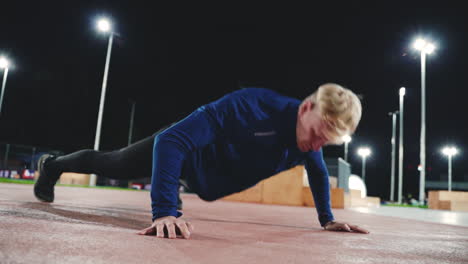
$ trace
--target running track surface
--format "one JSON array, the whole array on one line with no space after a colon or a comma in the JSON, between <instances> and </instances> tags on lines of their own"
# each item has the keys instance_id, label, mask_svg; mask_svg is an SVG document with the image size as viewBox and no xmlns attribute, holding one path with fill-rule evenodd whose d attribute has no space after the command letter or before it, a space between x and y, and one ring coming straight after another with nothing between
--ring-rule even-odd
<instances>
[{"instance_id":1,"label":"running track surface","mask_svg":"<svg viewBox=\"0 0 468 264\"><path fill-rule=\"evenodd\" d=\"M220 201L208 203L191 194L183 195L185 217L194 224L195 230L190 239L159 239L153 236L136 235L137 231L149 226L151 220L149 191L126 191L65 187L56 187L56 201L52 204L39 203L32 194L32 185L0 184L0 263L158 263L171 264L214 263L218 264L243 263L398 263L468 263L468 228L392 217L367 214L349 210L333 210L337 219L350 222L371 230L370 235L324 231L319 225L314 208L251 204Z\"/></svg>"}]
</instances>

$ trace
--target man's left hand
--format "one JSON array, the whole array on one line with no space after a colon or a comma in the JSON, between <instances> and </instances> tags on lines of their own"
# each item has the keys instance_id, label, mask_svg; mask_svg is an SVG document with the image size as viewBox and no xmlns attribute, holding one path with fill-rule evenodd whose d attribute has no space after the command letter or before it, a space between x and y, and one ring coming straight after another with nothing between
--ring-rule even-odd
<instances>
[{"instance_id":1,"label":"man's left hand","mask_svg":"<svg viewBox=\"0 0 468 264\"><path fill-rule=\"evenodd\" d=\"M352 225L347 223L332 221L331 221L324 225L325 230L330 231L337 231L350 232L354 232L368 234L370 232L356 225Z\"/></svg>"}]
</instances>

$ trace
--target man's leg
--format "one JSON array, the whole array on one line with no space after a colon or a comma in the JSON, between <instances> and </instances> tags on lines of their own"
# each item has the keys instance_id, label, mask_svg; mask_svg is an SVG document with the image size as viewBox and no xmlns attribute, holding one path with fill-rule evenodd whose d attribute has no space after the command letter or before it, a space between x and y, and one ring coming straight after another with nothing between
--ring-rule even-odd
<instances>
[{"instance_id":1,"label":"man's leg","mask_svg":"<svg viewBox=\"0 0 468 264\"><path fill-rule=\"evenodd\" d=\"M71 172L91 174L92 173L105 177L116 179L132 179L146 177L150 177L152 169L152 151L155 134L131 145L116 151L104 152L92 150L82 150L64 156L56 157L49 155L45 155L40 158L38 164L38 168L40 176L35 185L34 191L37 198L43 201L52 202L54 198L54 186L62 172Z\"/></svg>"},{"instance_id":2,"label":"man's leg","mask_svg":"<svg viewBox=\"0 0 468 264\"><path fill-rule=\"evenodd\" d=\"M48 155L42 156L38 162L39 177L34 187L35 196L40 200L46 202L53 202L54 198L54 186L62 172L70 172L91 174L91 173L108 178L126 180L146 177L150 177L152 172L152 161L154 138L169 126L163 128L151 136L141 140L119 150L106 152L91 150L82 150L64 156L56 157ZM178 210L182 209L183 204L179 193L178 202Z\"/></svg>"}]
</instances>

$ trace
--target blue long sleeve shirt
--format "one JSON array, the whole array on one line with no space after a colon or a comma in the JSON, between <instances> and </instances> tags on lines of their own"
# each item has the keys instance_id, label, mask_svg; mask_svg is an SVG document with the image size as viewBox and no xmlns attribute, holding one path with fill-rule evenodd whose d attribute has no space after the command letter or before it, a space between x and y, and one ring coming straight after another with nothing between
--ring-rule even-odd
<instances>
[{"instance_id":1,"label":"blue long sleeve shirt","mask_svg":"<svg viewBox=\"0 0 468 264\"><path fill-rule=\"evenodd\" d=\"M322 226L329 221L334 220L330 205L329 175L321 151L300 152L296 142L296 126L298 109L301 102L299 100L283 96L271 90L258 88L245 88L226 95L218 100L201 107L184 119L178 122L155 137L153 155L152 187L151 192L153 220L166 216L180 217L181 213L177 211L177 202L179 179L182 178L186 180L191 190L204 200L212 201L233 193L242 191L271 176L300 164L305 164L319 219Z\"/></svg>"}]
</instances>

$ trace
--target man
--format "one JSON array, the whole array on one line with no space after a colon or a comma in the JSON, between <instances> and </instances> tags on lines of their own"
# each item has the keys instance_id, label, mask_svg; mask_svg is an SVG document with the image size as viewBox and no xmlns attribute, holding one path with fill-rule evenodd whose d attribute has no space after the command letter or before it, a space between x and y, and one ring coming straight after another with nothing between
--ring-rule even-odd
<instances>
[{"instance_id":1,"label":"man","mask_svg":"<svg viewBox=\"0 0 468 264\"><path fill-rule=\"evenodd\" d=\"M233 193L249 188L262 180L280 172L305 162L306 168L320 223L326 230L368 233L367 231L354 225L334 221L330 206L330 195L328 173L322 155L321 147L326 144L341 144L342 135L354 133L361 117L361 103L353 92L338 85L330 83L320 86L317 91L303 101L283 96L270 90L254 88L243 89L229 94L216 101L201 107L184 119L154 136L154 145L151 137L120 150L111 152L99 152L91 150L84 150L61 157L45 157L40 159L39 164L40 176L35 186L35 195L39 200L53 202L53 187L61 172L67 171L86 173L95 173L102 176L117 178L148 175L148 168L144 165L152 162L152 188L151 192L153 221L151 226L138 233L142 235L156 235L162 237L176 238L177 232L185 238L189 238L194 227L182 217L182 213L177 210L178 191L179 183L183 182L203 200L212 201ZM152 156L148 151L153 146Z\"/></svg>"}]
</instances>

